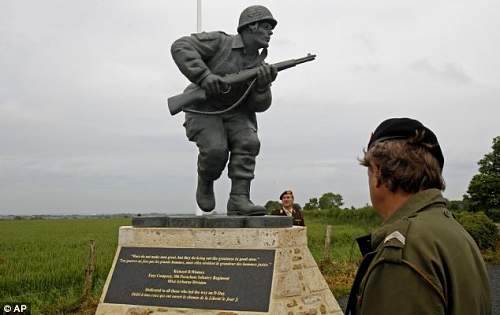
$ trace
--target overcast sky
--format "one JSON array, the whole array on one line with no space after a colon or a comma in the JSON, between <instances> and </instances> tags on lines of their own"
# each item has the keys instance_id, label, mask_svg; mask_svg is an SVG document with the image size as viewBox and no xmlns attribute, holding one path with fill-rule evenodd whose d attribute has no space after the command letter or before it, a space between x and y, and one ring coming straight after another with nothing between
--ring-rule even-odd
<instances>
[{"instance_id":1,"label":"overcast sky","mask_svg":"<svg viewBox=\"0 0 500 315\"><path fill-rule=\"evenodd\" d=\"M466 192L469 181L477 171L477 161L490 151L493 137L500 135L500 2L496 0L410 0L263 1L203 0L203 30L235 33L240 12L248 5L261 4L269 6L278 22L270 45L268 63L300 57L310 52L318 55L317 60L280 73L273 87L273 104L267 112L258 114L259 136L262 144L252 188L253 201L263 204L269 199L276 200L283 189L294 189L297 202L303 205L309 198L331 191L342 194L347 206L361 206L369 202L366 171L357 161L373 129L383 120L390 117L412 117L420 120L437 134L445 155L446 198L458 199ZM182 91L188 82L177 69L170 55L170 45L176 38L196 31L196 0L42 1L0 0L0 214L41 214L140 212L160 211L170 213L195 212L196 146L185 138L182 113L172 118L166 108L166 98ZM230 187L226 171L215 185L218 211L224 212Z\"/></svg>"}]
</instances>

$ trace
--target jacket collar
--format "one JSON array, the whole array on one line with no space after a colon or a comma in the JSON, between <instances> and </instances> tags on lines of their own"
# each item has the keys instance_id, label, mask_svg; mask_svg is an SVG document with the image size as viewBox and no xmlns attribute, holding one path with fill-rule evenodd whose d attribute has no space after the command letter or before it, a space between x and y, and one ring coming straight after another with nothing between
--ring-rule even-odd
<instances>
[{"instance_id":1,"label":"jacket collar","mask_svg":"<svg viewBox=\"0 0 500 315\"><path fill-rule=\"evenodd\" d=\"M436 189L428 189L419 192L413 195L382 225L389 225L400 219L404 217L409 217L428 208L430 205L437 204L441 204L446 206L446 199L442 195L440 190Z\"/></svg>"},{"instance_id":2,"label":"jacket collar","mask_svg":"<svg viewBox=\"0 0 500 315\"><path fill-rule=\"evenodd\" d=\"M446 206L446 201L443 197L440 190L435 188L421 191L413 195L391 216L377 229L370 234L361 237L357 239L358 245L364 257L368 253L369 249L367 237L371 237L371 251L375 250L385 238L389 232L393 232L393 223L399 220L413 216L420 212L424 211L432 205L439 205Z\"/></svg>"},{"instance_id":3,"label":"jacket collar","mask_svg":"<svg viewBox=\"0 0 500 315\"><path fill-rule=\"evenodd\" d=\"M240 34L237 34L233 36L232 46L231 46L233 50L236 49L242 49L244 54L246 54L246 52L244 44L242 38ZM263 62L267 56L268 55L268 51L267 48L263 48L259 56L259 63Z\"/></svg>"},{"instance_id":4,"label":"jacket collar","mask_svg":"<svg viewBox=\"0 0 500 315\"><path fill-rule=\"evenodd\" d=\"M446 206L447 201L442 195L440 190L436 189L430 189L421 191L413 195L386 221L385 221L381 227L372 232L371 237L371 244L372 250L375 250L385 238L387 234L393 232L394 230L393 224L397 221L403 219L413 216L420 212L424 211L432 205L439 205Z\"/></svg>"},{"instance_id":5,"label":"jacket collar","mask_svg":"<svg viewBox=\"0 0 500 315\"><path fill-rule=\"evenodd\" d=\"M233 36L232 49L235 49L244 48L244 45L240 34L238 34Z\"/></svg>"}]
</instances>

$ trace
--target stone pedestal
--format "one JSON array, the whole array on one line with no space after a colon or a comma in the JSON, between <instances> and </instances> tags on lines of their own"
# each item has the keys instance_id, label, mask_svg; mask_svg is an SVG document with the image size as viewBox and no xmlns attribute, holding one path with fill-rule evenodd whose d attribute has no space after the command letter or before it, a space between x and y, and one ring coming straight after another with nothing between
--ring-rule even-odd
<instances>
[{"instance_id":1,"label":"stone pedestal","mask_svg":"<svg viewBox=\"0 0 500 315\"><path fill-rule=\"evenodd\" d=\"M331 292L307 246L306 228L302 227L276 228L245 228L241 229L207 228L141 228L125 226L120 228L118 250L102 294L96 314L163 315L183 314L188 315L200 314L215 315L257 315L261 314L284 315L299 315L342 314L341 309ZM271 289L268 312L256 312L225 310L202 309L148 306L104 303L104 302L117 261L121 247L172 248L246 250L275 250L275 255ZM242 287L252 285L251 283L241 283Z\"/></svg>"}]
</instances>

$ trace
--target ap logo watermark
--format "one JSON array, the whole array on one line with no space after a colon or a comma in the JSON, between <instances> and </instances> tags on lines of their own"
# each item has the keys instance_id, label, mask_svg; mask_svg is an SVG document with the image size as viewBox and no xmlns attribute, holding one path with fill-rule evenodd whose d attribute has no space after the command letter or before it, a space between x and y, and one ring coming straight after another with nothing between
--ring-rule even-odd
<instances>
[{"instance_id":1,"label":"ap logo watermark","mask_svg":"<svg viewBox=\"0 0 500 315\"><path fill-rule=\"evenodd\" d=\"M2 312L2 315L13 314L31 314L31 308L29 303L0 303Z\"/></svg>"}]
</instances>

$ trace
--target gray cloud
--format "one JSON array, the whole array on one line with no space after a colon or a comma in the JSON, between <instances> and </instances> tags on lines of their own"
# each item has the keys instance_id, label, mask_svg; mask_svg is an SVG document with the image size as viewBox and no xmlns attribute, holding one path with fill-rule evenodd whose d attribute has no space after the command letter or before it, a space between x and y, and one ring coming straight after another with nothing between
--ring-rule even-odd
<instances>
[{"instance_id":1,"label":"gray cloud","mask_svg":"<svg viewBox=\"0 0 500 315\"><path fill-rule=\"evenodd\" d=\"M352 66L352 70L356 72L376 72L380 71L381 67L381 65L379 64L368 64L362 65L358 64Z\"/></svg>"},{"instance_id":2,"label":"gray cloud","mask_svg":"<svg viewBox=\"0 0 500 315\"><path fill-rule=\"evenodd\" d=\"M416 71L425 73L433 77L457 83L465 84L470 83L473 81L472 79L465 71L460 65L450 62L444 63L441 67L437 67L432 64L428 59L419 59L411 64L410 67L411 69Z\"/></svg>"},{"instance_id":3,"label":"gray cloud","mask_svg":"<svg viewBox=\"0 0 500 315\"><path fill-rule=\"evenodd\" d=\"M353 35L353 37L354 41L358 42L363 46L371 53L377 52L376 51L376 46L372 36L371 35L367 33L362 33L364 34L357 34Z\"/></svg>"},{"instance_id":4,"label":"gray cloud","mask_svg":"<svg viewBox=\"0 0 500 315\"><path fill-rule=\"evenodd\" d=\"M195 212L196 146L185 139L182 114L171 118L166 108L166 97L181 92L188 82L178 71L170 56L170 44L178 37L195 31L195 1L133 1L105 2L94 0L82 1L0 1L0 202L0 213L81 213L133 211ZM316 61L280 73L273 87L273 104L267 112L258 115L261 147L252 193L254 201L264 203L270 199L276 200L283 189L292 188L300 204L327 191L342 193L347 205L364 205L369 199L366 183L366 170L356 162L372 130L387 117L407 116L420 119L437 133L446 156L447 197L458 198L465 192L470 179L477 170L476 162L490 149L492 138L500 134L498 101L500 94L495 88L500 78L499 43L491 40L500 23L492 14L496 5L465 0L459 9L452 0L409 2L390 0L372 4L360 0L299 2L263 0L279 21L269 52L269 62L298 57L310 52L319 54ZM203 29L234 32L240 10L252 2L203 1ZM229 193L229 181L225 173L216 184L217 208L223 209Z\"/></svg>"}]
</instances>

